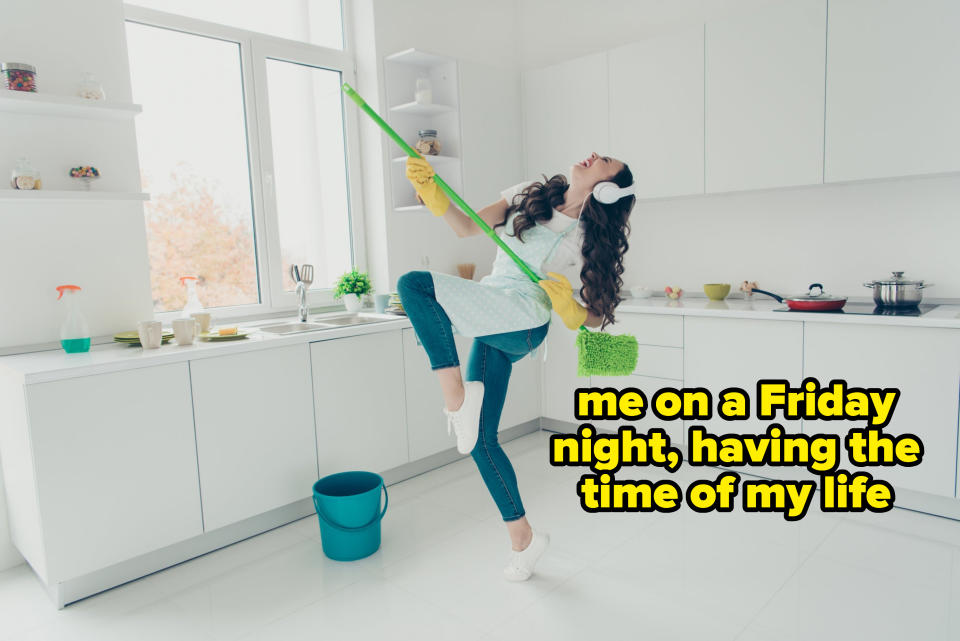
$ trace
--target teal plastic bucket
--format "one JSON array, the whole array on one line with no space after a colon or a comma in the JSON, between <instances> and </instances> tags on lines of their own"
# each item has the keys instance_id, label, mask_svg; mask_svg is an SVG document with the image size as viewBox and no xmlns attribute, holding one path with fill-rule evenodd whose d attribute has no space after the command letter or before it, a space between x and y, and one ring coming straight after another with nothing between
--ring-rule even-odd
<instances>
[{"instance_id":1,"label":"teal plastic bucket","mask_svg":"<svg viewBox=\"0 0 960 641\"><path fill-rule=\"evenodd\" d=\"M351 561L369 556L379 548L381 539L381 521L387 510L388 499L385 485L380 475L364 471L349 471L323 477L313 485L313 498L320 525L323 552L331 559L341 561ZM381 491L383 495L383 506L381 511L380 504Z\"/></svg>"}]
</instances>

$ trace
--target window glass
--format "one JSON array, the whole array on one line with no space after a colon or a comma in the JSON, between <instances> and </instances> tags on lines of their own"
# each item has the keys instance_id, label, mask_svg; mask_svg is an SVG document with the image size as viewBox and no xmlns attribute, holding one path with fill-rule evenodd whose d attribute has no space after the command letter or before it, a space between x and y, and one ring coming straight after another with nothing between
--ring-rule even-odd
<instances>
[{"instance_id":1,"label":"window glass","mask_svg":"<svg viewBox=\"0 0 960 641\"><path fill-rule=\"evenodd\" d=\"M187 298L178 278L185 275L197 275L199 300L206 308L252 304L260 302L240 57L238 44L130 22L126 24L134 101L144 106L136 124L143 189L152 195L145 209L154 311L172 311L182 308Z\"/></svg>"},{"instance_id":2,"label":"window glass","mask_svg":"<svg viewBox=\"0 0 960 641\"><path fill-rule=\"evenodd\" d=\"M127 0L127 3L225 25L336 49L343 49L343 35L340 0Z\"/></svg>"},{"instance_id":3,"label":"window glass","mask_svg":"<svg viewBox=\"0 0 960 641\"><path fill-rule=\"evenodd\" d=\"M351 269L352 251L343 127L341 77L340 72L268 58L266 62L275 189L284 289L291 290L295 287L288 270L291 263L315 265L314 288L330 288L342 273Z\"/></svg>"}]
</instances>

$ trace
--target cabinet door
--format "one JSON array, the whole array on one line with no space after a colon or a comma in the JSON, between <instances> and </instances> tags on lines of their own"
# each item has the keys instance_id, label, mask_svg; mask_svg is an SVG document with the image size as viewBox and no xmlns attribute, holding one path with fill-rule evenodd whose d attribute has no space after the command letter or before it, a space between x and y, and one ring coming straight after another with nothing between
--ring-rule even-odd
<instances>
[{"instance_id":1,"label":"cabinet door","mask_svg":"<svg viewBox=\"0 0 960 641\"><path fill-rule=\"evenodd\" d=\"M191 365L198 454L205 530L210 531L311 496L311 487L317 477L309 351L304 344L193 361Z\"/></svg>"},{"instance_id":2,"label":"cabinet door","mask_svg":"<svg viewBox=\"0 0 960 641\"><path fill-rule=\"evenodd\" d=\"M406 384L406 417L408 429L409 455L411 461L419 460L433 454L456 447L455 434L448 435L446 418L442 411L444 404L436 374L432 370L426 353L412 328L403 329L403 368ZM455 339L459 358L464 371L472 339L455 334Z\"/></svg>"},{"instance_id":3,"label":"cabinet door","mask_svg":"<svg viewBox=\"0 0 960 641\"><path fill-rule=\"evenodd\" d=\"M577 388L589 386L590 377L578 377L577 372L578 357L575 342L575 333L566 328L562 322L551 322L544 345L547 350L547 359L541 366L541 383L542 387L541 404L541 412L544 417L575 424L577 420L574 415L574 393Z\"/></svg>"},{"instance_id":4,"label":"cabinet door","mask_svg":"<svg viewBox=\"0 0 960 641\"><path fill-rule=\"evenodd\" d=\"M803 370L803 334L802 323L794 321L774 321L735 319L684 317L684 387L705 387L712 393L715 405L720 392L725 388L738 387L746 391L750 398L750 413L752 418L742 421L729 422L715 416L711 421L690 421L687 425L704 425L711 433L718 434L727 432L746 433L763 433L771 422L781 422L788 432L800 432L800 423L755 419L755 393L757 380L781 377L799 385Z\"/></svg>"},{"instance_id":5,"label":"cabinet door","mask_svg":"<svg viewBox=\"0 0 960 641\"><path fill-rule=\"evenodd\" d=\"M706 24L705 43L706 189L707 193L821 183L823 175L824 71L826 26L826 0L793 0Z\"/></svg>"},{"instance_id":6,"label":"cabinet door","mask_svg":"<svg viewBox=\"0 0 960 641\"><path fill-rule=\"evenodd\" d=\"M946 496L954 496L957 452L958 396L960 389L960 332L951 329L890 327L873 325L855 325L806 322L804 339L804 375L815 377L823 385L833 379L844 379L852 387L897 387L901 394L891 422L883 431L890 434L913 433L924 442L924 458L920 465L913 467L855 467L845 462L846 470L862 469L898 487ZM809 432L837 433L843 437L849 428L866 426L866 422L834 421L804 421Z\"/></svg>"},{"instance_id":7,"label":"cabinet door","mask_svg":"<svg viewBox=\"0 0 960 641\"><path fill-rule=\"evenodd\" d=\"M672 445L678 446L683 443L684 431L683 421L679 419L670 421L658 418L648 407L645 417L638 421L614 420L591 421L598 430L606 432L615 432L623 425L632 425L638 434L646 433L650 428L661 428L666 432L670 439ZM668 388L680 389L683 385L683 380L631 375L629 376L610 377L594 376L590 378L591 387L610 387L620 390L631 387L641 390L649 403L657 391L663 388Z\"/></svg>"},{"instance_id":8,"label":"cabinet door","mask_svg":"<svg viewBox=\"0 0 960 641\"><path fill-rule=\"evenodd\" d=\"M544 174L568 173L572 164L581 160L594 151L603 154L609 147L608 78L607 53L603 52L579 58L545 68L527 71L523 74L524 135L527 178L534 179Z\"/></svg>"},{"instance_id":9,"label":"cabinet door","mask_svg":"<svg viewBox=\"0 0 960 641\"><path fill-rule=\"evenodd\" d=\"M703 26L698 25L694 28L646 40L610 51L610 154L622 159L630 165L636 181L638 198L663 197L704 193L704 87Z\"/></svg>"},{"instance_id":10,"label":"cabinet door","mask_svg":"<svg viewBox=\"0 0 960 641\"><path fill-rule=\"evenodd\" d=\"M202 534L202 523L188 366L186 362L31 385L27 389L32 441L37 469L37 489L51 581L66 580Z\"/></svg>"},{"instance_id":11,"label":"cabinet door","mask_svg":"<svg viewBox=\"0 0 960 641\"><path fill-rule=\"evenodd\" d=\"M321 476L342 471L365 470L380 473L408 462L407 429L405 419L404 391L405 387L401 334L399 330L378 333L313 343L311 347L319 466Z\"/></svg>"},{"instance_id":12,"label":"cabinet door","mask_svg":"<svg viewBox=\"0 0 960 641\"><path fill-rule=\"evenodd\" d=\"M825 181L838 181L954 171L960 170L960 90L955 72L960 65L960 4L953 0L830 0L829 9Z\"/></svg>"}]
</instances>

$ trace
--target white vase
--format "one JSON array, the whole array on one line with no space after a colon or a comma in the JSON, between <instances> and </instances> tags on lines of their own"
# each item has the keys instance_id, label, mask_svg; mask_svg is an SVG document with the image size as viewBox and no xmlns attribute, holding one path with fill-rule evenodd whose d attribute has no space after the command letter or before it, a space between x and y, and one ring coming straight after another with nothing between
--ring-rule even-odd
<instances>
[{"instance_id":1,"label":"white vase","mask_svg":"<svg viewBox=\"0 0 960 641\"><path fill-rule=\"evenodd\" d=\"M352 313L359 312L361 308L362 301L359 295L355 294L346 294L342 297L347 311Z\"/></svg>"}]
</instances>

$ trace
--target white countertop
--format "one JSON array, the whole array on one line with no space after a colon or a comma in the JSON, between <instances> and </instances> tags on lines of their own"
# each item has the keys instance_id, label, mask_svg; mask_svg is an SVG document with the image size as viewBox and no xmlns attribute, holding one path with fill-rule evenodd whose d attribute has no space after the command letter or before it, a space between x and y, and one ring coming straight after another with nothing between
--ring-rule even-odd
<instances>
[{"instance_id":1,"label":"white countertop","mask_svg":"<svg viewBox=\"0 0 960 641\"><path fill-rule=\"evenodd\" d=\"M645 299L626 299L617 307L617 312L697 316L723 318L743 318L763 320L869 324L917 327L960 328L960 305L941 305L921 316L882 316L820 312L774 311L786 306L771 299L756 298L752 300L732 299L718 302L703 298L682 298L676 301L663 297Z\"/></svg>"},{"instance_id":2,"label":"white countertop","mask_svg":"<svg viewBox=\"0 0 960 641\"><path fill-rule=\"evenodd\" d=\"M260 332L257 327L283 323L293 319L274 319L238 325L240 329L250 331L248 338L231 341L219 341L215 342L197 341L191 346L179 346L173 341L156 349L112 343L92 346L89 352L69 354L60 349L20 354L0 357L0 374L26 384L30 384L103 373L212 357L289 345L307 343L400 329L412 326L407 316L368 314L364 316L378 316L384 319L382 322L281 335ZM311 321L323 320L323 313L309 317ZM344 312L337 312L327 315L339 315Z\"/></svg>"},{"instance_id":3,"label":"white countertop","mask_svg":"<svg viewBox=\"0 0 960 641\"><path fill-rule=\"evenodd\" d=\"M247 339L222 342L199 342L189 346L179 346L172 342L154 350L118 344L95 345L88 353L68 354L59 349L0 357L0 374L19 382L30 384L225 355L275 347L313 342L399 329L413 326L406 316L383 315L384 322L284 335L257 332L255 327L285 322L281 319L239 325L241 329L254 329ZM856 315L850 314L783 311L773 311L784 306L772 300L756 299L752 300L734 299L721 302L710 301L705 298L683 298L678 301L658 297L647 299L625 299L617 309L617 314L653 314L803 322L852 323L910 327L960 328L960 305L941 305L920 317ZM315 315L310 320L321 320L323 315Z\"/></svg>"}]
</instances>

